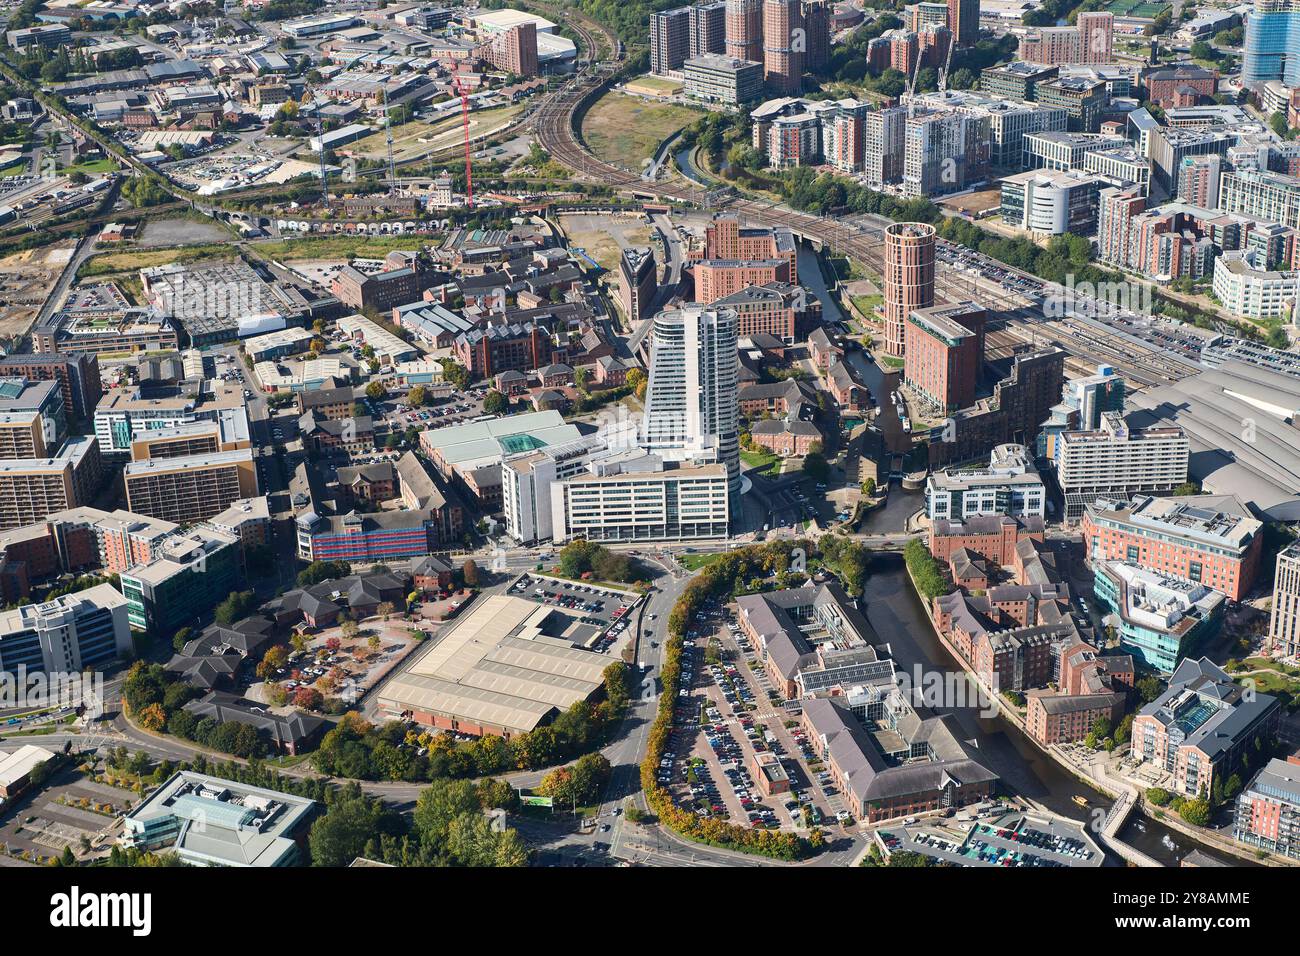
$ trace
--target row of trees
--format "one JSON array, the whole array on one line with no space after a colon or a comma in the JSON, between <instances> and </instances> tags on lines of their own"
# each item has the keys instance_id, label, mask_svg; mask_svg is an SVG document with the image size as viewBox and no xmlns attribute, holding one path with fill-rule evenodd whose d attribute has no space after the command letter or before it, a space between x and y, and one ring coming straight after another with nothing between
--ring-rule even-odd
<instances>
[{"instance_id":1,"label":"row of trees","mask_svg":"<svg viewBox=\"0 0 1300 956\"><path fill-rule=\"evenodd\" d=\"M758 569L783 565L788 568L792 559L798 559L806 542L771 542L737 549L704 568L687 586L669 614L665 660L661 673L663 688L656 717L648 736L647 751L641 767L641 781L648 805L661 822L685 837L710 845L789 860L797 859L810 851L810 844L792 833L742 827L714 817L701 817L678 806L670 793L658 780L659 766L672 732L680 679L682 647L689 627L709 601L729 598L738 584Z\"/></svg>"},{"instance_id":2,"label":"row of trees","mask_svg":"<svg viewBox=\"0 0 1300 956\"><path fill-rule=\"evenodd\" d=\"M904 555L907 566L919 591L929 604L934 598L949 592L951 587L938 562L930 553L922 539L911 539L904 548Z\"/></svg>"}]
</instances>

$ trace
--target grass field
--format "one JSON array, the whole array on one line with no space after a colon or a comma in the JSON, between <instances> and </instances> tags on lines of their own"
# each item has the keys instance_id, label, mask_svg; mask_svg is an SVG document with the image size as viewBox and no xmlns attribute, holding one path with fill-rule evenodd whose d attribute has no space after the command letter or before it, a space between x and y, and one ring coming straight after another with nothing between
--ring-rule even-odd
<instances>
[{"instance_id":1,"label":"grass field","mask_svg":"<svg viewBox=\"0 0 1300 956\"><path fill-rule=\"evenodd\" d=\"M875 308L883 304L883 295L875 294L877 295L855 296L852 297L852 302L864 316L871 318L875 316Z\"/></svg>"},{"instance_id":2,"label":"grass field","mask_svg":"<svg viewBox=\"0 0 1300 956\"><path fill-rule=\"evenodd\" d=\"M173 263L188 263L210 258L230 258L235 254L230 246L225 244L208 244L194 246L149 250L136 250L106 253L92 256L78 270L78 278L136 271L140 269Z\"/></svg>"},{"instance_id":3,"label":"grass field","mask_svg":"<svg viewBox=\"0 0 1300 956\"><path fill-rule=\"evenodd\" d=\"M463 144L462 114L458 113L435 122L416 121L395 127L392 131L394 160L399 163L424 158ZM471 112L469 116L471 141L475 142L494 135L504 129L522 111L522 106L516 105ZM351 148L363 157L373 159L387 159L386 134L382 130L358 141Z\"/></svg>"},{"instance_id":4,"label":"grass field","mask_svg":"<svg viewBox=\"0 0 1300 956\"><path fill-rule=\"evenodd\" d=\"M251 248L264 258L285 261L313 259L350 259L354 257L379 258L392 251L418 250L425 242L418 236L322 236L279 240L254 244Z\"/></svg>"},{"instance_id":5,"label":"grass field","mask_svg":"<svg viewBox=\"0 0 1300 956\"><path fill-rule=\"evenodd\" d=\"M1148 0L1114 0L1100 9L1118 16L1128 16L1142 18L1154 18L1171 5L1167 3L1155 2Z\"/></svg>"},{"instance_id":6,"label":"grass field","mask_svg":"<svg viewBox=\"0 0 1300 956\"><path fill-rule=\"evenodd\" d=\"M598 158L630 170L640 170L645 160L651 158L663 141L700 117L702 111L676 104L648 102L616 91L606 94L593 104L584 118L582 127L583 137Z\"/></svg>"},{"instance_id":7,"label":"grass field","mask_svg":"<svg viewBox=\"0 0 1300 956\"><path fill-rule=\"evenodd\" d=\"M760 451L741 451L741 459L744 464L753 468L761 475L774 477L780 474L782 459L769 451L764 450Z\"/></svg>"},{"instance_id":8,"label":"grass field","mask_svg":"<svg viewBox=\"0 0 1300 956\"><path fill-rule=\"evenodd\" d=\"M1249 657L1229 669L1238 682L1251 681L1257 692L1274 694L1285 693L1293 698L1300 697L1300 669L1292 665L1287 665L1268 657ZM1260 671L1260 673L1248 673L1251 671Z\"/></svg>"},{"instance_id":9,"label":"grass field","mask_svg":"<svg viewBox=\"0 0 1300 956\"><path fill-rule=\"evenodd\" d=\"M678 561L686 570L695 571L717 562L724 556L725 552L713 552L711 553L702 553L682 554L678 555Z\"/></svg>"},{"instance_id":10,"label":"grass field","mask_svg":"<svg viewBox=\"0 0 1300 956\"><path fill-rule=\"evenodd\" d=\"M118 171L119 167L115 161L109 158L105 158L61 168L60 173L64 175L70 175L79 172L91 177L95 177L106 173Z\"/></svg>"}]
</instances>

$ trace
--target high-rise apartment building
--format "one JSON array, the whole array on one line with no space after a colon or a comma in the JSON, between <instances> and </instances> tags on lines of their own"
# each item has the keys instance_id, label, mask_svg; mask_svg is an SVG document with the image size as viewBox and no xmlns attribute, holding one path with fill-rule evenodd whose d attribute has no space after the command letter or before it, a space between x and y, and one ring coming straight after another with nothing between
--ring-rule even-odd
<instances>
[{"instance_id":1,"label":"high-rise apartment building","mask_svg":"<svg viewBox=\"0 0 1300 956\"><path fill-rule=\"evenodd\" d=\"M680 70L686 60L692 55L690 50L691 8L684 7L651 14L650 33L651 73L663 75Z\"/></svg>"},{"instance_id":2,"label":"high-rise apartment building","mask_svg":"<svg viewBox=\"0 0 1300 956\"><path fill-rule=\"evenodd\" d=\"M30 382L53 379L58 381L63 395L65 416L70 420L77 418L85 419L90 417L102 393L101 378L96 354L88 353L46 353L42 354L15 354L0 358L0 378L23 378Z\"/></svg>"},{"instance_id":3,"label":"high-rise apartment building","mask_svg":"<svg viewBox=\"0 0 1300 956\"><path fill-rule=\"evenodd\" d=\"M738 384L738 315L732 310L691 306L654 316L651 332L651 354L643 436L646 451L670 461L716 462L726 466L731 494L731 508L738 508L740 499Z\"/></svg>"},{"instance_id":4,"label":"high-rise apartment building","mask_svg":"<svg viewBox=\"0 0 1300 956\"><path fill-rule=\"evenodd\" d=\"M539 72L537 34L536 23L522 22L492 36L480 49L481 55L494 67L507 73L522 77L536 76ZM404 299L402 303L394 302L390 305L403 304L411 299ZM380 306L381 311L389 305Z\"/></svg>"},{"instance_id":5,"label":"high-rise apartment building","mask_svg":"<svg viewBox=\"0 0 1300 956\"><path fill-rule=\"evenodd\" d=\"M726 55L731 58L758 63L763 62L763 0L725 0L725 31Z\"/></svg>"},{"instance_id":6,"label":"high-rise apartment building","mask_svg":"<svg viewBox=\"0 0 1300 956\"><path fill-rule=\"evenodd\" d=\"M953 42L959 47L973 46L979 39L980 0L947 0L948 15L947 26L951 33Z\"/></svg>"},{"instance_id":7,"label":"high-rise apartment building","mask_svg":"<svg viewBox=\"0 0 1300 956\"><path fill-rule=\"evenodd\" d=\"M1098 207L1098 257L1102 262L1127 267L1130 257L1131 223L1136 216L1145 210L1146 198L1138 187L1125 188L1109 187L1099 192Z\"/></svg>"},{"instance_id":8,"label":"high-rise apartment building","mask_svg":"<svg viewBox=\"0 0 1300 956\"><path fill-rule=\"evenodd\" d=\"M905 354L905 330L907 318L914 310L931 308L934 304L935 250L935 228L925 223L893 223L885 229L883 284L885 319L885 352L898 356Z\"/></svg>"},{"instance_id":9,"label":"high-rise apartment building","mask_svg":"<svg viewBox=\"0 0 1300 956\"><path fill-rule=\"evenodd\" d=\"M960 191L987 180L991 153L991 120L981 113L955 112L944 109L926 109L914 112L907 118L903 162L903 192L907 197L937 196Z\"/></svg>"},{"instance_id":10,"label":"high-rise apartment building","mask_svg":"<svg viewBox=\"0 0 1300 956\"><path fill-rule=\"evenodd\" d=\"M866 121L870 113L870 103L861 100L845 99L837 101L834 112L821 118L823 160L839 171L852 174L862 173L866 166Z\"/></svg>"},{"instance_id":11,"label":"high-rise apartment building","mask_svg":"<svg viewBox=\"0 0 1300 956\"><path fill-rule=\"evenodd\" d=\"M805 56L804 69L815 72L820 70L829 63L831 40L831 24L833 13L831 0L803 0L802 12L805 35Z\"/></svg>"},{"instance_id":12,"label":"high-rise apartment building","mask_svg":"<svg viewBox=\"0 0 1300 956\"><path fill-rule=\"evenodd\" d=\"M690 8L689 49L692 57L708 54L726 54L726 3L721 0L714 2L699 3Z\"/></svg>"},{"instance_id":13,"label":"high-rise apartment building","mask_svg":"<svg viewBox=\"0 0 1300 956\"><path fill-rule=\"evenodd\" d=\"M864 145L863 151L864 171L869 186L878 189L885 184L899 181L903 174L903 160L907 115L906 107L892 107L868 112L865 116L863 125Z\"/></svg>"},{"instance_id":14,"label":"high-rise apartment building","mask_svg":"<svg viewBox=\"0 0 1300 956\"><path fill-rule=\"evenodd\" d=\"M763 52L764 80L770 91L777 94L796 95L801 91L807 48L807 37L800 0L763 0Z\"/></svg>"},{"instance_id":15,"label":"high-rise apartment building","mask_svg":"<svg viewBox=\"0 0 1300 956\"><path fill-rule=\"evenodd\" d=\"M1290 658L1300 656L1300 542L1294 542L1277 554L1269 631L1269 648L1271 652Z\"/></svg>"}]
</instances>

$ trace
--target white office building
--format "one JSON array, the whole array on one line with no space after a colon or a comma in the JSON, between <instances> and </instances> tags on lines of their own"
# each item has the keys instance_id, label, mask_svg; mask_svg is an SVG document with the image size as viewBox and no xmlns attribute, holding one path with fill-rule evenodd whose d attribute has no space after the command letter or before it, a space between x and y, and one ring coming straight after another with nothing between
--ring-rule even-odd
<instances>
[{"instance_id":1,"label":"white office building","mask_svg":"<svg viewBox=\"0 0 1300 956\"><path fill-rule=\"evenodd\" d=\"M1062 433L1058 440L1056 468L1057 482L1065 501L1065 519L1071 521L1080 518L1086 508L1100 497L1130 498L1135 493L1168 491L1186 482L1189 457L1189 441L1182 428L1174 426L1143 428L1130 428L1120 412L1103 412L1099 429Z\"/></svg>"},{"instance_id":2,"label":"white office building","mask_svg":"<svg viewBox=\"0 0 1300 956\"><path fill-rule=\"evenodd\" d=\"M502 498L506 532L513 539L525 545L552 539L554 535L552 515L552 495L556 483L587 473L590 458L605 453L606 443L602 437L591 435L572 441L506 457L502 461Z\"/></svg>"},{"instance_id":3,"label":"white office building","mask_svg":"<svg viewBox=\"0 0 1300 956\"><path fill-rule=\"evenodd\" d=\"M133 653L126 598L110 584L102 584L40 604L28 605L0 612L0 671L17 675L22 667L29 673L76 673L89 668L98 668L115 660L129 658Z\"/></svg>"},{"instance_id":4,"label":"white office building","mask_svg":"<svg viewBox=\"0 0 1300 956\"><path fill-rule=\"evenodd\" d=\"M729 474L722 464L667 466L657 457L630 453L626 458L594 465L587 474L555 483L552 498L553 537L556 543L579 538L591 541L616 542L682 540L724 537L728 532L730 508Z\"/></svg>"},{"instance_id":5,"label":"white office building","mask_svg":"<svg viewBox=\"0 0 1300 956\"><path fill-rule=\"evenodd\" d=\"M930 475L926 485L926 508L929 519L959 520L978 515L1009 515L1019 518L1045 516L1046 495L1043 481L1035 469L1025 446L1016 444L1003 444L993 449L988 468L944 470Z\"/></svg>"}]
</instances>

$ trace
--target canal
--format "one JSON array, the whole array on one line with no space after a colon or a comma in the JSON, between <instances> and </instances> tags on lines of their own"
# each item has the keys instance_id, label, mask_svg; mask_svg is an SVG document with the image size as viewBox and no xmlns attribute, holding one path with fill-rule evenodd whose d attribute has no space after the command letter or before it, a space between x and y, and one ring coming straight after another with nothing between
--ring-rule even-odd
<instances>
[{"instance_id":1,"label":"canal","mask_svg":"<svg viewBox=\"0 0 1300 956\"><path fill-rule=\"evenodd\" d=\"M976 751L981 762L1001 776L1006 789L1029 798L1060 815L1088 824L1112 803L1108 797L1074 778L1033 744L1012 724L1000 715L984 717L974 702L954 701L961 706L934 706L922 715L951 715L960 731L961 738ZM937 672L963 674L960 664L941 643L907 577L901 554L877 551L874 555L863 598L866 614L880 640L888 644L898 667L915 681L915 676ZM1180 859L1193 848L1236 866L1250 864L1206 848L1153 820L1134 814L1121 836L1127 842L1166 866L1177 866ZM916 510L919 493L905 493L895 485L889 498L911 499L912 505L898 505ZM1088 801L1084 808L1073 802L1076 795Z\"/></svg>"}]
</instances>

